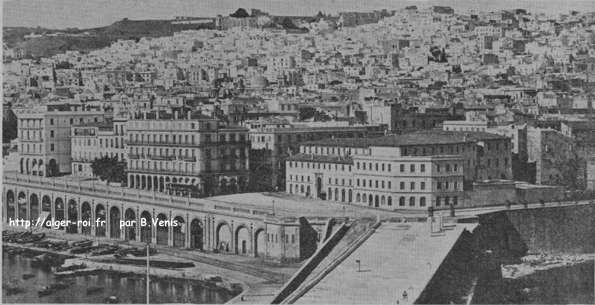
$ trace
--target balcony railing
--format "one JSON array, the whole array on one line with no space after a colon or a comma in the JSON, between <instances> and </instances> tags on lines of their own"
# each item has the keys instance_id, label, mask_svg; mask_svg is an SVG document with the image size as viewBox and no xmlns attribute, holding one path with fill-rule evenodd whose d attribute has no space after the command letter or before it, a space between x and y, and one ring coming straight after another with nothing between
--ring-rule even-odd
<instances>
[{"instance_id":1,"label":"balcony railing","mask_svg":"<svg viewBox=\"0 0 595 305\"><path fill-rule=\"evenodd\" d=\"M174 156L169 156L153 155L149 155L151 154L147 155L147 158L152 160L165 161L172 161L176 159L176 157Z\"/></svg>"},{"instance_id":2,"label":"balcony railing","mask_svg":"<svg viewBox=\"0 0 595 305\"><path fill-rule=\"evenodd\" d=\"M185 143L166 141L145 141L127 140L126 143L127 145L140 146L164 146L187 147L203 147L223 145L250 145L250 141L237 141L215 142L209 142L203 141L196 143Z\"/></svg>"},{"instance_id":3,"label":"balcony railing","mask_svg":"<svg viewBox=\"0 0 595 305\"><path fill-rule=\"evenodd\" d=\"M179 157L178 159L183 161L190 162L196 162L197 158L196 157L186 156L181 156L183 157Z\"/></svg>"},{"instance_id":4,"label":"balcony railing","mask_svg":"<svg viewBox=\"0 0 595 305\"><path fill-rule=\"evenodd\" d=\"M145 159L161 161L172 161L176 160L188 162L196 162L197 158L196 157L188 156L163 156L159 155L143 154L130 154L129 157L131 159Z\"/></svg>"}]
</instances>

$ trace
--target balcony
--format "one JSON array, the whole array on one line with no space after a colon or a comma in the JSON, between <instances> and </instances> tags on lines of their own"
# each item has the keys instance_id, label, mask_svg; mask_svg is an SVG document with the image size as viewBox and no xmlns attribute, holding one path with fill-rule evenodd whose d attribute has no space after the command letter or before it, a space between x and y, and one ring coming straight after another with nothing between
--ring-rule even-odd
<instances>
[{"instance_id":1,"label":"balcony","mask_svg":"<svg viewBox=\"0 0 595 305\"><path fill-rule=\"evenodd\" d=\"M187 162L196 162L197 158L196 157L186 156L181 156L183 157L179 157L178 160L181 160Z\"/></svg>"},{"instance_id":2,"label":"balcony","mask_svg":"<svg viewBox=\"0 0 595 305\"><path fill-rule=\"evenodd\" d=\"M203 141L196 143L184 143L176 142L176 143L164 141L138 141L132 140L134 141L127 140L126 143L127 145L136 146L163 146L186 147L203 147L216 146L231 145L229 146L238 145L250 145L250 141L219 142L209 142Z\"/></svg>"},{"instance_id":3,"label":"balcony","mask_svg":"<svg viewBox=\"0 0 595 305\"><path fill-rule=\"evenodd\" d=\"M196 176L201 172L199 171L188 171L173 169L164 169L142 168L131 168L126 170L126 172L130 174L144 173L147 174L167 174L183 176Z\"/></svg>"},{"instance_id":4,"label":"balcony","mask_svg":"<svg viewBox=\"0 0 595 305\"><path fill-rule=\"evenodd\" d=\"M135 146L164 146L185 147L194 147L207 146L210 144L208 143L177 143L162 141L126 141L127 146L128 145Z\"/></svg>"},{"instance_id":5,"label":"balcony","mask_svg":"<svg viewBox=\"0 0 595 305\"><path fill-rule=\"evenodd\" d=\"M193 156L165 156L157 155L145 154L147 155L139 154L130 154L129 157L131 159L146 159L160 161L173 161L175 160L189 162L196 162L197 158Z\"/></svg>"},{"instance_id":6,"label":"balcony","mask_svg":"<svg viewBox=\"0 0 595 305\"><path fill-rule=\"evenodd\" d=\"M147 158L151 160L166 161L171 161L176 159L176 157L174 156L170 156L152 155L147 155Z\"/></svg>"}]
</instances>

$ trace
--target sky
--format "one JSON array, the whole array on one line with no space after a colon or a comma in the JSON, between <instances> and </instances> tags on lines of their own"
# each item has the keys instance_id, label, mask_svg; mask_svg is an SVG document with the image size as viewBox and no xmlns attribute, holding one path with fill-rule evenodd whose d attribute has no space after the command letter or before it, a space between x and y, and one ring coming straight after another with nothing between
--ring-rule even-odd
<instances>
[{"instance_id":1,"label":"sky","mask_svg":"<svg viewBox=\"0 0 595 305\"><path fill-rule=\"evenodd\" d=\"M558 13L572 10L583 11L595 11L595 0L241 0L80 0L2 0L3 8L3 26L24 26L33 27L38 26L57 29L69 27L88 28L107 25L124 18L135 19L170 19L176 16L193 16L212 17L218 14L227 15L233 12L240 7L247 8L257 8L275 15L313 15L320 11L327 13L336 13L342 11L371 11L377 9L399 9L409 5L416 5L420 7L426 7L432 5L445 5L453 7L457 11L467 11L471 9L478 11L491 11L500 9L527 8L534 12Z\"/></svg>"}]
</instances>

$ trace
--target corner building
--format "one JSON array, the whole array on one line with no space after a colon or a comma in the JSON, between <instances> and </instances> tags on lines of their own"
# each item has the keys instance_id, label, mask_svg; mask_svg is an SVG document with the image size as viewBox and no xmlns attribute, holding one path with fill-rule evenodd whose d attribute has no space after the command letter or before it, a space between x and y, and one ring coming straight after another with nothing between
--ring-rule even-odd
<instances>
[{"instance_id":1,"label":"corner building","mask_svg":"<svg viewBox=\"0 0 595 305\"><path fill-rule=\"evenodd\" d=\"M82 124L96 124L104 121L104 111L87 108L80 104L72 103L55 103L29 108L19 108L14 110L18 120L17 127L19 146L19 172L23 174L48 177L64 175L72 172L71 139L71 126Z\"/></svg>"},{"instance_id":2,"label":"corner building","mask_svg":"<svg viewBox=\"0 0 595 305\"><path fill-rule=\"evenodd\" d=\"M249 177L249 151L248 130L244 128L228 127L220 123L217 119L205 116L197 112L188 111L180 113L152 112L139 115L128 121L126 125L128 157L127 171L129 187L181 195L208 196L242 191L246 188Z\"/></svg>"},{"instance_id":3,"label":"corner building","mask_svg":"<svg viewBox=\"0 0 595 305\"><path fill-rule=\"evenodd\" d=\"M125 133L126 118L114 118L103 122L78 125L72 127L71 145L72 163L72 176L93 178L94 176L91 165L95 159L101 158L105 156L112 158L116 157L119 162L125 162L127 153L125 146Z\"/></svg>"},{"instance_id":4,"label":"corner building","mask_svg":"<svg viewBox=\"0 0 595 305\"><path fill-rule=\"evenodd\" d=\"M300 152L287 160L286 192L312 198L364 205L377 208L392 209L426 209L430 206L437 208L461 205L466 187L476 180L483 180L484 176L507 179L511 177L510 163L492 161L497 158L510 160L509 138L483 133L469 133L434 131L427 131L398 135L394 135L371 139L335 139L305 143L300 148ZM485 167L489 158L490 168Z\"/></svg>"}]
</instances>

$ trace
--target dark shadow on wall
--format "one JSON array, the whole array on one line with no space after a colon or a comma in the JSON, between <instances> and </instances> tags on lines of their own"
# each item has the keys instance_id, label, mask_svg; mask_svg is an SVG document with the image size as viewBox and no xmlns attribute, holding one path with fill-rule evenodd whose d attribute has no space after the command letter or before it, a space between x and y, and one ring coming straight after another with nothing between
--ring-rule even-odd
<instances>
[{"instance_id":1,"label":"dark shadow on wall","mask_svg":"<svg viewBox=\"0 0 595 305\"><path fill-rule=\"evenodd\" d=\"M514 257L520 257L532 253L568 254L587 253L595 253L595 203L586 205L579 205L515 210L490 213L479 216L479 225L475 231L478 249L493 250L497 256L503 257L506 252Z\"/></svg>"},{"instance_id":2,"label":"dark shadow on wall","mask_svg":"<svg viewBox=\"0 0 595 305\"><path fill-rule=\"evenodd\" d=\"M515 261L526 254L528 250L528 246L524 241L516 227L511 223L509 218L505 212L487 213L479 216L479 225L474 231L474 244L473 248L480 252L484 252L488 251L496 257L509 261Z\"/></svg>"},{"instance_id":3,"label":"dark shadow on wall","mask_svg":"<svg viewBox=\"0 0 595 305\"><path fill-rule=\"evenodd\" d=\"M318 232L313 228L305 217L299 217L300 229L300 261L308 258L314 254L317 249L318 236Z\"/></svg>"},{"instance_id":4,"label":"dark shadow on wall","mask_svg":"<svg viewBox=\"0 0 595 305\"><path fill-rule=\"evenodd\" d=\"M533 304L554 303L585 303L585 300L593 300L592 294L593 280L585 277L584 269L593 270L592 262L570 267L566 266L555 270L540 272L514 280L502 278L501 264L519 264L522 257L532 253L563 254L595 253L595 204L584 205L527 209L495 212L478 216L479 224L472 233L464 231L415 303L422 304L465 304L470 297L473 304L508 304L529 303ZM589 285L590 290L585 289Z\"/></svg>"},{"instance_id":5,"label":"dark shadow on wall","mask_svg":"<svg viewBox=\"0 0 595 305\"><path fill-rule=\"evenodd\" d=\"M477 261L477 252L472 250L473 239L471 232L465 231L461 235L445 259L418 298L415 302L417 304L465 304L465 297L470 289L478 266ZM404 292L397 292L398 297Z\"/></svg>"}]
</instances>

